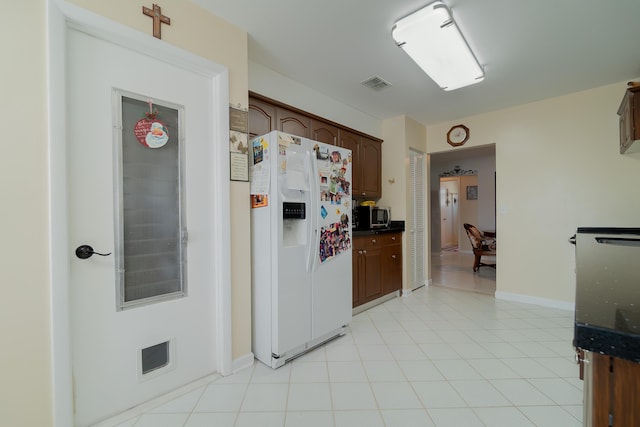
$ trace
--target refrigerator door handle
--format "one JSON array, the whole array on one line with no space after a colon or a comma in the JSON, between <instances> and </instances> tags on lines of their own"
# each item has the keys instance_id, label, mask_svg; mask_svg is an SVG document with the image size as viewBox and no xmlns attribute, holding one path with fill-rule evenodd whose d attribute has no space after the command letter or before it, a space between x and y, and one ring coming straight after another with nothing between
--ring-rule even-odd
<instances>
[{"instance_id":1,"label":"refrigerator door handle","mask_svg":"<svg viewBox=\"0 0 640 427\"><path fill-rule=\"evenodd\" d=\"M320 190L320 184L318 175L317 162L315 156L315 151L309 151L308 153L310 164L311 177L310 182L310 208L311 216L309 247L307 262L307 271L311 272L314 268L316 259L318 255L318 244L319 246L318 235L319 232L318 227L319 222L318 218L319 212Z\"/></svg>"}]
</instances>

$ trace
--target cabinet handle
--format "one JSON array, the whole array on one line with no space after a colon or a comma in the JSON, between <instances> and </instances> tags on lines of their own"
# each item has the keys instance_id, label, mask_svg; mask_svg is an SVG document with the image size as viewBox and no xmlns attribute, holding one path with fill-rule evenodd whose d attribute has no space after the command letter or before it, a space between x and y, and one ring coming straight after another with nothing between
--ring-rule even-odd
<instances>
[{"instance_id":1,"label":"cabinet handle","mask_svg":"<svg viewBox=\"0 0 640 427\"><path fill-rule=\"evenodd\" d=\"M580 358L580 356L579 351L576 351L574 356L576 364L578 364L582 363L587 364L591 363L588 359L584 358Z\"/></svg>"},{"instance_id":2,"label":"cabinet handle","mask_svg":"<svg viewBox=\"0 0 640 427\"><path fill-rule=\"evenodd\" d=\"M360 251L359 249L358 254L362 255L363 251L361 249Z\"/></svg>"},{"instance_id":3,"label":"cabinet handle","mask_svg":"<svg viewBox=\"0 0 640 427\"><path fill-rule=\"evenodd\" d=\"M395 241L397 239L395 238L397 237L393 236L390 238Z\"/></svg>"},{"instance_id":4,"label":"cabinet handle","mask_svg":"<svg viewBox=\"0 0 640 427\"><path fill-rule=\"evenodd\" d=\"M373 239L371 240L372 244L376 244L376 239Z\"/></svg>"},{"instance_id":5,"label":"cabinet handle","mask_svg":"<svg viewBox=\"0 0 640 427\"><path fill-rule=\"evenodd\" d=\"M365 250L363 250L362 253L365 254L368 252Z\"/></svg>"},{"instance_id":6,"label":"cabinet handle","mask_svg":"<svg viewBox=\"0 0 640 427\"><path fill-rule=\"evenodd\" d=\"M396 259L396 255L394 255L396 254L392 255L392 259Z\"/></svg>"}]
</instances>

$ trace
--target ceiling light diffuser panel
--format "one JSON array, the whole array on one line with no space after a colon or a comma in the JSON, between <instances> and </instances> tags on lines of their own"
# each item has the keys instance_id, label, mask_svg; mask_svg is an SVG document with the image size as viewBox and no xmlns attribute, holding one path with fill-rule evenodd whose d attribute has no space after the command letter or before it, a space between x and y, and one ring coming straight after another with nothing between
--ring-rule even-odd
<instances>
[{"instance_id":1,"label":"ceiling light diffuser panel","mask_svg":"<svg viewBox=\"0 0 640 427\"><path fill-rule=\"evenodd\" d=\"M469 47L451 15L447 6L440 1L436 1L413 13L397 21L392 30L392 35L398 46L402 48L423 70L431 78L446 92L477 83L484 79L484 72Z\"/></svg>"}]
</instances>

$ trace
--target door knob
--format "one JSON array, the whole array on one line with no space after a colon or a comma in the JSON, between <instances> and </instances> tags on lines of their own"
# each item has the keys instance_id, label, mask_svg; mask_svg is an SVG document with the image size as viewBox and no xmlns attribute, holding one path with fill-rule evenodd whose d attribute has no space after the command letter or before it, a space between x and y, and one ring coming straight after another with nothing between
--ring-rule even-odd
<instances>
[{"instance_id":1,"label":"door knob","mask_svg":"<svg viewBox=\"0 0 640 427\"><path fill-rule=\"evenodd\" d=\"M82 245L77 248L76 249L75 253L78 258L82 259L86 259L91 257L92 255L107 256L111 255L111 253L105 253L107 254L95 252L93 248L89 245Z\"/></svg>"}]
</instances>

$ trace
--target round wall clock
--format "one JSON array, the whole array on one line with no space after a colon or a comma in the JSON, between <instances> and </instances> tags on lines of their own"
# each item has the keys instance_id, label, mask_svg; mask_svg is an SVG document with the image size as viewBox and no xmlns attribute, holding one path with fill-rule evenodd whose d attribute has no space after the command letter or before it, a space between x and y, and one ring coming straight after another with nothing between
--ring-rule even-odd
<instances>
[{"instance_id":1,"label":"round wall clock","mask_svg":"<svg viewBox=\"0 0 640 427\"><path fill-rule=\"evenodd\" d=\"M448 132L447 135L447 141L450 145L455 147L460 146L467 142L469 138L470 134L469 128L461 124L453 126Z\"/></svg>"}]
</instances>

